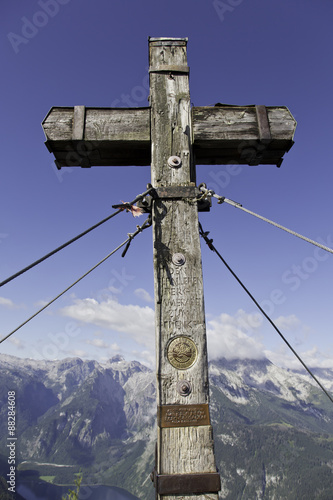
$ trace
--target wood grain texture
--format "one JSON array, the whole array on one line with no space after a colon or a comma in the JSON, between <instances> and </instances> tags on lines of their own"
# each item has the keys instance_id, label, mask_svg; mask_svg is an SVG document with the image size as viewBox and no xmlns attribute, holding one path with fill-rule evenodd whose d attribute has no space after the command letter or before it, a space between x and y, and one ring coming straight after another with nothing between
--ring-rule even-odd
<instances>
[{"instance_id":1,"label":"wood grain texture","mask_svg":"<svg viewBox=\"0 0 333 500\"><path fill-rule=\"evenodd\" d=\"M154 267L156 330L157 377L157 405L169 405L206 404L209 400L206 335L204 308L200 242L199 238L197 204L191 198L181 200L163 199L156 200L153 206ZM163 73L157 72L150 73L151 125L151 136L152 150L151 157L152 183L155 188L181 185L190 186L195 180L195 168L191 140L191 119L188 74L185 72ZM157 459L157 474L167 474L205 472L216 472L211 425L165 428L158 428ZM150 41L150 67L158 70L159 66L172 65L180 68L187 64L186 53L186 42L182 40L168 44L166 40ZM183 370L175 368L167 359L168 343L177 336L188 336L196 345L198 353L196 362L190 368ZM189 380L192 390L188 396L182 396L177 389L179 380ZM217 499L217 494L201 495L186 495L186 500ZM182 164L180 168L171 168L168 164L168 158L175 155L181 158ZM178 267L171 259L176 252L185 256L185 263ZM157 495L165 500L182 499L184 495Z\"/></svg>"},{"instance_id":2,"label":"wood grain texture","mask_svg":"<svg viewBox=\"0 0 333 500\"><path fill-rule=\"evenodd\" d=\"M255 165L260 164L274 164L280 166L283 156L293 144L296 122L287 107L267 107L267 116L270 130L271 140L261 140L256 110L255 106L219 106L215 107L192 107L193 133L193 145L197 163L204 164L223 164L234 163ZM253 149L253 154L249 156L248 149Z\"/></svg>"},{"instance_id":3,"label":"wood grain texture","mask_svg":"<svg viewBox=\"0 0 333 500\"><path fill-rule=\"evenodd\" d=\"M60 166L113 166L150 165L150 108L85 108L84 125L82 123L82 106L73 108L63 108L55 107L51 109L42 124L47 141L48 148L54 155ZM74 108L76 112L76 119L74 120Z\"/></svg>"},{"instance_id":4,"label":"wood grain texture","mask_svg":"<svg viewBox=\"0 0 333 500\"><path fill-rule=\"evenodd\" d=\"M99 165L103 166L122 165L151 165L151 139L156 148L164 148L165 143L169 145L165 151L164 160L154 175L153 182L163 182L165 158L171 155L170 150L174 151L174 155L181 156L185 167L191 164L189 158L190 144L196 158L196 162L202 164L226 164L230 163L249 164L271 164L280 165L284 154L292 146L296 123L288 109L284 107L266 107L271 136L270 141L261 141L259 131L255 106L241 107L236 106L216 107L195 107L190 110L188 86L183 84L187 75L164 72L150 74L158 95L166 94L173 97L165 113L157 113L154 117L155 126L151 130L165 130L162 137L151 137L150 116L150 108L86 108L79 106L72 108L53 107L42 124L47 140L47 146L54 154L60 166L88 166ZM191 167L190 180L182 177L186 169L173 172L174 184L195 181L195 169ZM183 53L174 67L182 70L186 58ZM193 123L193 138L189 135L191 118ZM166 61L171 58L164 54ZM160 67L170 67L166 63ZM160 103L155 97L155 104Z\"/></svg>"}]
</instances>

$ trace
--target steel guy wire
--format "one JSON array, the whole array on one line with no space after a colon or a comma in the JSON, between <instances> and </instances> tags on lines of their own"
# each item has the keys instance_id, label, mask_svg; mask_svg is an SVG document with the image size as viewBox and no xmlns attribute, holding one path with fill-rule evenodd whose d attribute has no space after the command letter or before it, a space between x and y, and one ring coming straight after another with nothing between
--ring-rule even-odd
<instances>
[{"instance_id":1,"label":"steel guy wire","mask_svg":"<svg viewBox=\"0 0 333 500\"><path fill-rule=\"evenodd\" d=\"M279 329L272 320L263 309L251 293L236 274L230 267L225 260L217 250L213 244L213 239L209 239L208 236L209 232L204 232L202 227L199 222L199 230L200 234L203 238L207 244L210 249L215 252L220 259L234 277L245 291L260 311L270 323L298 360L309 374L322 390L330 400L333 404L333 398L323 386L317 378L307 366L291 345L284 336Z\"/></svg>"},{"instance_id":2,"label":"steel guy wire","mask_svg":"<svg viewBox=\"0 0 333 500\"><path fill-rule=\"evenodd\" d=\"M3 342L43 311L54 302L72 288L84 278L88 275L126 244L129 245L135 236L151 225L151 218L149 217L141 226L137 226L137 230L132 234L128 234L128 238L99 262L78 279L55 297L35 313L26 320L7 335L0 340L0 344ZM126 252L128 248L127 245Z\"/></svg>"},{"instance_id":3,"label":"steel guy wire","mask_svg":"<svg viewBox=\"0 0 333 500\"><path fill-rule=\"evenodd\" d=\"M70 240L55 249L26 267L1 282L0 283L0 288L27 271L31 269L45 260L71 244L87 234L112 218L124 210L120 208L102 220ZM154 189L151 187L143 193L139 195L131 202L125 205L134 205L135 203L143 198Z\"/></svg>"},{"instance_id":4,"label":"steel guy wire","mask_svg":"<svg viewBox=\"0 0 333 500\"><path fill-rule=\"evenodd\" d=\"M203 192L203 196L210 197L212 196L218 199L218 203L221 204L224 202L231 205L260 219L293 235L301 239L322 249L332 254L333 254L333 249L330 248L317 242L298 233L283 226L260 215L245 208L239 203L222 196L217 195L213 190L207 189L204 183L199 185L199 189Z\"/></svg>"}]
</instances>

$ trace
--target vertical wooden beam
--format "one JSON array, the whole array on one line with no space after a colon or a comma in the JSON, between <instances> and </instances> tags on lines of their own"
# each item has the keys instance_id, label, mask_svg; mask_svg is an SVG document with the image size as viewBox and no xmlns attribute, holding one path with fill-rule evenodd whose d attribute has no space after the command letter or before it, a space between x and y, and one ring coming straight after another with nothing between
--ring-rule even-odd
<instances>
[{"instance_id":1,"label":"vertical wooden beam","mask_svg":"<svg viewBox=\"0 0 333 500\"><path fill-rule=\"evenodd\" d=\"M181 499L186 493L186 500L217 500L216 471L212 432L208 413L209 394L206 337L200 243L199 239L197 206L194 195L186 198L177 195L177 186L195 186L195 168L192 150L189 81L186 46L187 38L149 38L151 122L151 167L152 185L163 193L153 204L154 271L155 291L157 375L158 433L155 483L157 487L157 498L165 500Z\"/></svg>"}]
</instances>

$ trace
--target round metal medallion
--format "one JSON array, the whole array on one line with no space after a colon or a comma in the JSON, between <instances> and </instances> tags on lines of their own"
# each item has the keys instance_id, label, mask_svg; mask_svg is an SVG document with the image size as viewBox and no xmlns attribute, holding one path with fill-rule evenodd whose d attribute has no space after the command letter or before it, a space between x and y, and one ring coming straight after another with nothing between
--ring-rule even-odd
<instances>
[{"instance_id":1,"label":"round metal medallion","mask_svg":"<svg viewBox=\"0 0 333 500\"><path fill-rule=\"evenodd\" d=\"M197 348L195 344L189 337L184 336L180 336L171 340L168 346L167 353L168 360L172 366L180 370L189 368L194 364L197 358L198 353Z\"/></svg>"}]
</instances>

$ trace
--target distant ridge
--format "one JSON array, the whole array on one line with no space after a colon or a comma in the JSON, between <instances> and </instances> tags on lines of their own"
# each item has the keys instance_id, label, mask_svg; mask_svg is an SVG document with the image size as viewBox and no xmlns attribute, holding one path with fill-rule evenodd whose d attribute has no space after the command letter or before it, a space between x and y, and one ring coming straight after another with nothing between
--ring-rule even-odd
<instances>
[{"instance_id":1,"label":"distant ridge","mask_svg":"<svg viewBox=\"0 0 333 500\"><path fill-rule=\"evenodd\" d=\"M0 397L1 403L0 436L6 436L6 399L9 390L16 390L19 461L24 463L20 466L19 481L25 481L29 478L52 477L55 484L69 484L73 482L73 474L82 469L85 484L102 484L124 488L140 498L154 499L154 492L149 476L152 469L156 434L155 372L136 361L127 361L119 355L102 364L96 361L72 358L56 361L23 359L0 354ZM295 500L297 498L331 500L333 483L333 408L329 400L301 374L279 368L266 359L254 360L232 360L220 359L209 363L211 398L211 411L217 460L222 479L221 498L231 500L246 498ZM318 369L318 375L333 387L333 371ZM2 462L1 476L6 474L6 462ZM43 464L73 465L75 467L57 467ZM5 450L5 437L1 442L1 450Z\"/></svg>"}]
</instances>

